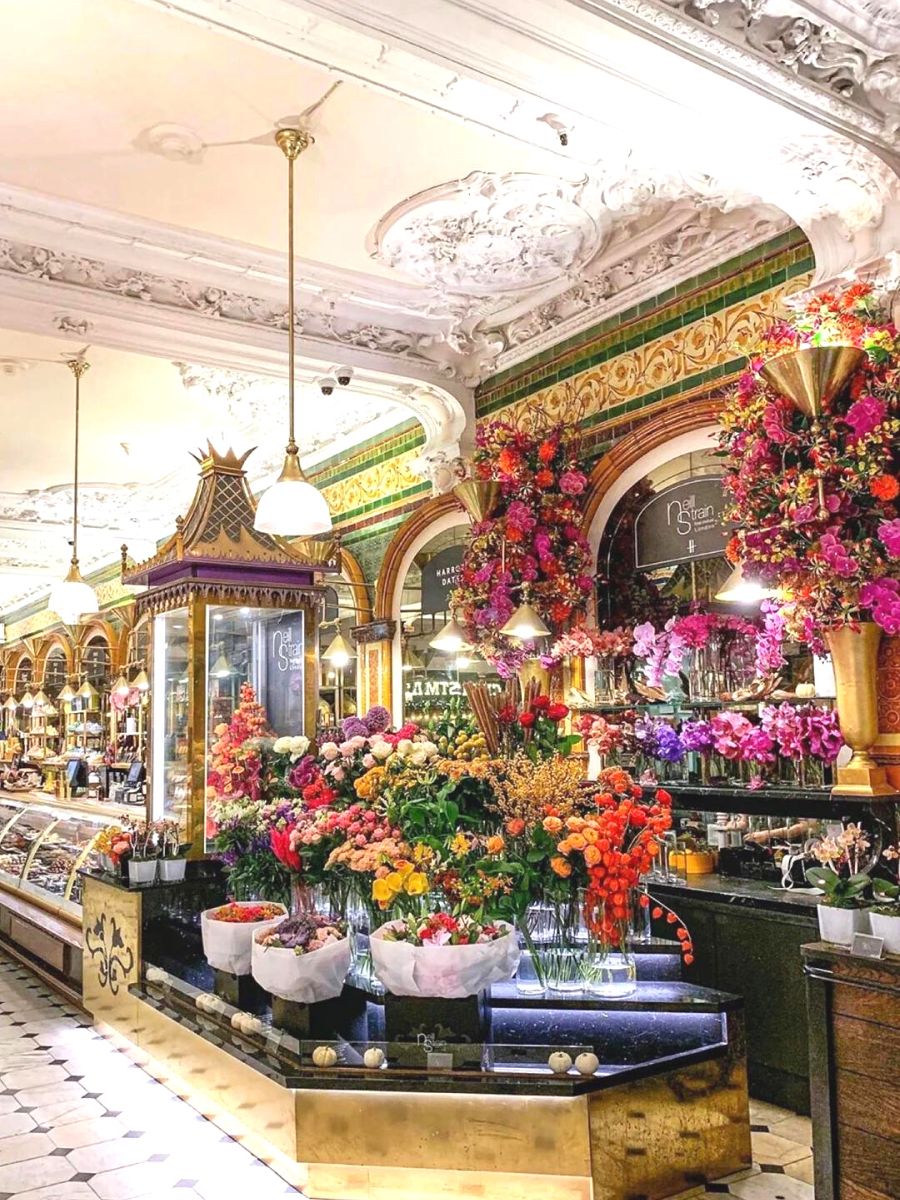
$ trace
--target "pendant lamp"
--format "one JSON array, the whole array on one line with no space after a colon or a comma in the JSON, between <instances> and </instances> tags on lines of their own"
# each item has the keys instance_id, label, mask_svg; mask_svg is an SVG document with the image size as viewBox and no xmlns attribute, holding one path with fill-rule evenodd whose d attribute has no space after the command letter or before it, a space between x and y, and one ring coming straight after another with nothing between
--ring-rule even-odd
<instances>
[{"instance_id":1,"label":"pendant lamp","mask_svg":"<svg viewBox=\"0 0 900 1200\"><path fill-rule=\"evenodd\" d=\"M233 673L233 669L223 650L216 660L209 674L215 678L225 678Z\"/></svg>"},{"instance_id":2,"label":"pendant lamp","mask_svg":"<svg viewBox=\"0 0 900 1200\"><path fill-rule=\"evenodd\" d=\"M67 682L58 695L58 700L64 703L71 703L75 698L76 694L70 683Z\"/></svg>"},{"instance_id":3,"label":"pendant lamp","mask_svg":"<svg viewBox=\"0 0 900 1200\"><path fill-rule=\"evenodd\" d=\"M49 696L40 688L34 697L34 706L42 708L49 704Z\"/></svg>"},{"instance_id":4,"label":"pendant lamp","mask_svg":"<svg viewBox=\"0 0 900 1200\"><path fill-rule=\"evenodd\" d=\"M99 694L89 681L86 678L78 690L77 695L81 699L93 702L95 699L99 698Z\"/></svg>"},{"instance_id":5,"label":"pendant lamp","mask_svg":"<svg viewBox=\"0 0 900 1200\"><path fill-rule=\"evenodd\" d=\"M715 596L716 601L731 603L755 604L767 598L774 598L777 594L777 590L765 587L759 580L746 576L742 564L738 562Z\"/></svg>"},{"instance_id":6,"label":"pendant lamp","mask_svg":"<svg viewBox=\"0 0 900 1200\"><path fill-rule=\"evenodd\" d=\"M430 647L446 654L457 654L462 650L473 649L472 645L467 640L465 631L455 618L451 618L429 643Z\"/></svg>"},{"instance_id":7,"label":"pendant lamp","mask_svg":"<svg viewBox=\"0 0 900 1200\"><path fill-rule=\"evenodd\" d=\"M402 652L402 670L406 672L425 669L425 665L424 661L410 642L405 641Z\"/></svg>"},{"instance_id":8,"label":"pendant lamp","mask_svg":"<svg viewBox=\"0 0 900 1200\"><path fill-rule=\"evenodd\" d=\"M347 666L354 655L353 649L339 631L321 656L323 659L329 662L336 668L342 668Z\"/></svg>"},{"instance_id":9,"label":"pendant lamp","mask_svg":"<svg viewBox=\"0 0 900 1200\"><path fill-rule=\"evenodd\" d=\"M130 686L124 674L121 673L116 680L112 689L113 694L120 696L127 696L130 690Z\"/></svg>"},{"instance_id":10,"label":"pendant lamp","mask_svg":"<svg viewBox=\"0 0 900 1200\"><path fill-rule=\"evenodd\" d=\"M4 707L7 711L12 713L16 712L19 706L19 703L12 694L10 695L5 702Z\"/></svg>"},{"instance_id":11,"label":"pendant lamp","mask_svg":"<svg viewBox=\"0 0 900 1200\"><path fill-rule=\"evenodd\" d=\"M131 686L142 692L149 691L151 685L146 670L142 668L135 677L132 682Z\"/></svg>"},{"instance_id":12,"label":"pendant lamp","mask_svg":"<svg viewBox=\"0 0 900 1200\"><path fill-rule=\"evenodd\" d=\"M295 311L294 224L294 164L300 153L313 143L312 136L299 129L280 129L275 136L275 141L287 159L288 167L288 398L289 409L288 440L283 468L278 480L259 498L254 524L256 531L287 537L311 536L330 532L333 526L326 499L306 478L301 468L295 436Z\"/></svg>"},{"instance_id":13,"label":"pendant lamp","mask_svg":"<svg viewBox=\"0 0 900 1200\"><path fill-rule=\"evenodd\" d=\"M550 631L536 610L526 599L516 610L502 628L501 633L506 636L513 637L522 641L532 641L550 636Z\"/></svg>"},{"instance_id":14,"label":"pendant lamp","mask_svg":"<svg viewBox=\"0 0 900 1200\"><path fill-rule=\"evenodd\" d=\"M32 709L34 705L34 697L30 690L26 690L20 702L22 707L28 710Z\"/></svg>"},{"instance_id":15,"label":"pendant lamp","mask_svg":"<svg viewBox=\"0 0 900 1200\"><path fill-rule=\"evenodd\" d=\"M49 600L49 607L67 624L76 624L86 615L96 612L99 607L96 591L82 578L77 554L78 512L80 385L81 376L89 369L89 364L81 359L72 359L67 364L75 379L75 420L72 555L68 575L53 587Z\"/></svg>"}]
</instances>

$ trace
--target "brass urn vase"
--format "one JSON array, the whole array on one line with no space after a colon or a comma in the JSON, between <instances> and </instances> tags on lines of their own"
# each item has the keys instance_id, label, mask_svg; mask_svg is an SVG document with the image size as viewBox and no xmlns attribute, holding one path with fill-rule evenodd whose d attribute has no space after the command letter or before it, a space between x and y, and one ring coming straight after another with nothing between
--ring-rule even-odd
<instances>
[{"instance_id":1,"label":"brass urn vase","mask_svg":"<svg viewBox=\"0 0 900 1200\"><path fill-rule=\"evenodd\" d=\"M838 717L843 738L853 752L850 762L837 770L837 782L833 790L835 795L875 796L894 795L896 789L888 782L885 770L877 764L870 754L871 748L878 738L877 661L882 629L872 621L833 627L825 633L825 640L831 655L835 676Z\"/></svg>"}]
</instances>

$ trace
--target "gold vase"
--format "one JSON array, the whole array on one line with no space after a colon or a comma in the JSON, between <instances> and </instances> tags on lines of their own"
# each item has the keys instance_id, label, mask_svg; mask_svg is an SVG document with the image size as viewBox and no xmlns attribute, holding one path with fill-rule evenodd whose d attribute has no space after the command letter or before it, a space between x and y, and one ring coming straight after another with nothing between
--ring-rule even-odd
<instances>
[{"instance_id":1,"label":"gold vase","mask_svg":"<svg viewBox=\"0 0 900 1200\"><path fill-rule=\"evenodd\" d=\"M857 347L842 345L830 346L807 346L775 356L761 367L761 374L773 388L791 400L794 405L809 418L820 418L848 385L852 376L862 365L865 359L865 352Z\"/></svg>"},{"instance_id":2,"label":"gold vase","mask_svg":"<svg viewBox=\"0 0 900 1200\"><path fill-rule=\"evenodd\" d=\"M842 735L853 752L850 762L837 770L837 782L833 790L835 795L866 796L894 795L895 790L888 782L885 770L876 763L869 752L878 737L877 672L877 656L883 629L873 622L863 622L856 626L848 625L836 627L825 634L825 640L832 658L836 684L837 709Z\"/></svg>"},{"instance_id":3,"label":"gold vase","mask_svg":"<svg viewBox=\"0 0 900 1200\"><path fill-rule=\"evenodd\" d=\"M459 483L452 489L455 496L475 524L481 523L493 515L497 508L502 495L502 488L499 481L468 479Z\"/></svg>"},{"instance_id":4,"label":"gold vase","mask_svg":"<svg viewBox=\"0 0 900 1200\"><path fill-rule=\"evenodd\" d=\"M533 680L537 680L539 688L539 694L549 696L551 683L551 671L541 665L539 660L535 659L524 662L518 671L518 681L523 697L529 683Z\"/></svg>"}]
</instances>

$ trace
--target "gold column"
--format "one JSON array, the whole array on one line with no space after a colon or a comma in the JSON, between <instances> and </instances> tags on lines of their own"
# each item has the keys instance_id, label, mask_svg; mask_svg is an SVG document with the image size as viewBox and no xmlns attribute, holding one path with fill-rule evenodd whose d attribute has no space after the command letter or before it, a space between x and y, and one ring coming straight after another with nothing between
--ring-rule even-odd
<instances>
[{"instance_id":1,"label":"gold column","mask_svg":"<svg viewBox=\"0 0 900 1200\"><path fill-rule=\"evenodd\" d=\"M358 669L359 708L362 713L374 705L382 705L390 710L393 710L392 680L393 644L396 631L396 622L383 620L372 622L354 627L351 632L357 645ZM400 714L392 714L399 722Z\"/></svg>"},{"instance_id":2,"label":"gold column","mask_svg":"<svg viewBox=\"0 0 900 1200\"><path fill-rule=\"evenodd\" d=\"M85 877L82 907L83 947L83 1004L97 1022L110 1026L131 1040L135 1040L138 1026L138 1002L129 994L129 987L140 980L141 962L141 892L111 885L91 875Z\"/></svg>"}]
</instances>

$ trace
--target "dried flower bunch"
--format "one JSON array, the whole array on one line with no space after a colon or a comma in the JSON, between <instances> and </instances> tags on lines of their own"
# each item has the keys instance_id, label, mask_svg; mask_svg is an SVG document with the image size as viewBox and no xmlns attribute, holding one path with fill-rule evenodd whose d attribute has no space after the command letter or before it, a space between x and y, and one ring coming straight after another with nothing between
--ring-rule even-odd
<instances>
[{"instance_id":1,"label":"dried flower bunch","mask_svg":"<svg viewBox=\"0 0 900 1200\"><path fill-rule=\"evenodd\" d=\"M505 822L524 820L528 825L539 822L549 806L567 816L579 809L590 799L590 791L585 788L584 764L576 758L556 757L534 761L521 752L505 763L499 762L491 765L488 776L494 797L494 810L503 816Z\"/></svg>"}]
</instances>

